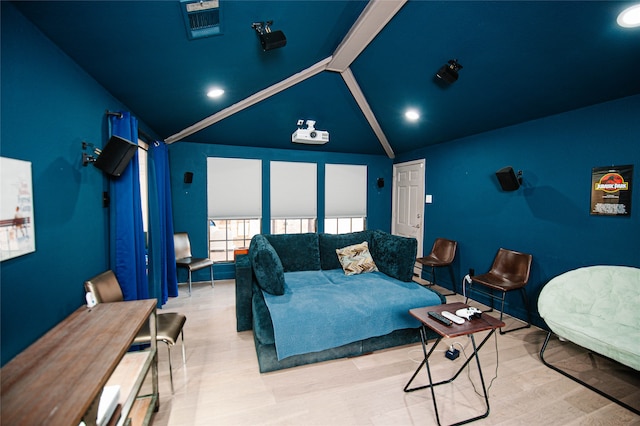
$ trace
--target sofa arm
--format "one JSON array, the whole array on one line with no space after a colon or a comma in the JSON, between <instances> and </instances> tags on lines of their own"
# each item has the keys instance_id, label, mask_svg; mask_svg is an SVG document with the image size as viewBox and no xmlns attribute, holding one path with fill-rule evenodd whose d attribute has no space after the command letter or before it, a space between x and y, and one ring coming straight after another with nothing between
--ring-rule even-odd
<instances>
[{"instance_id":1,"label":"sofa arm","mask_svg":"<svg viewBox=\"0 0 640 426\"><path fill-rule=\"evenodd\" d=\"M253 274L250 259L248 255L238 255L235 262L236 296L236 310L237 330L238 332L252 329L252 276Z\"/></svg>"},{"instance_id":2,"label":"sofa arm","mask_svg":"<svg viewBox=\"0 0 640 426\"><path fill-rule=\"evenodd\" d=\"M417 252L417 240L413 238L409 238L393 235L383 231L375 230L373 234L373 246L370 251L379 270L389 276L405 282L412 281Z\"/></svg>"}]
</instances>

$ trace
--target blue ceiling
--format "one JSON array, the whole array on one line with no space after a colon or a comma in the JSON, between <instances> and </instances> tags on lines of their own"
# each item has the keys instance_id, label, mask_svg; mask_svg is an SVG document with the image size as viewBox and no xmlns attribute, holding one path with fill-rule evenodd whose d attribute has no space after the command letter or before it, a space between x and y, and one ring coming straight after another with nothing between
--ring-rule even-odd
<instances>
[{"instance_id":1,"label":"blue ceiling","mask_svg":"<svg viewBox=\"0 0 640 426\"><path fill-rule=\"evenodd\" d=\"M339 72L324 71L182 139L191 142L303 150L390 155L590 105L640 93L640 28L624 29L615 24L618 13L636 1L408 1L349 66L393 152L386 152ZM221 35L189 41L181 12L180 1L170 1L75 1L15 2L16 7L65 52L162 138L169 138L188 127L332 56L368 4L360 1L221 1ZM330 131L330 143L318 147L290 143L298 119L316 119L316 128ZM285 48L262 52L252 22L274 20L273 30L282 30L288 39ZM458 81L447 88L435 83L433 75L449 59L457 59L463 66ZM422 117L415 123L406 122L404 112L409 106L420 111ZM219 100L205 97L210 86L222 86L226 92Z\"/></svg>"}]
</instances>

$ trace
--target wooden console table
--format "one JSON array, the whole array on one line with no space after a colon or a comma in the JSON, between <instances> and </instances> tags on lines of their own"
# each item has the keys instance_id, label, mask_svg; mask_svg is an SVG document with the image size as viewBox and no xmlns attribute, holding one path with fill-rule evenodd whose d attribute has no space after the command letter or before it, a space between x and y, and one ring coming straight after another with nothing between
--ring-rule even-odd
<instances>
[{"instance_id":1,"label":"wooden console table","mask_svg":"<svg viewBox=\"0 0 640 426\"><path fill-rule=\"evenodd\" d=\"M88 425L95 425L99 400L104 386L114 374L122 359L126 357L123 368L136 374L128 385L121 388L121 417L118 424L123 424L132 412L137 412L136 404L140 402L147 408L143 415L143 423L148 423L153 412L158 406L157 344L155 338L151 339L150 348L144 351L126 354L140 328L148 321L151 330L156 331L156 300L135 301L99 304L91 309L84 306L77 310L4 366L0 371L2 381L0 398L2 410L2 423L9 425L43 424L50 425L78 425L82 420ZM152 393L138 400L137 395L150 369L152 374ZM131 363L138 365L132 369Z\"/></svg>"}]
</instances>

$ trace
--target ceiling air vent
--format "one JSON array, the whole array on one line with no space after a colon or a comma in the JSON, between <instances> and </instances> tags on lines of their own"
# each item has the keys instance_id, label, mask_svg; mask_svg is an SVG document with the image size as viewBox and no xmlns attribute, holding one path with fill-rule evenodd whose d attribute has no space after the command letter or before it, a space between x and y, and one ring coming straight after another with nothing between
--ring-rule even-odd
<instances>
[{"instance_id":1,"label":"ceiling air vent","mask_svg":"<svg viewBox=\"0 0 640 426\"><path fill-rule=\"evenodd\" d=\"M190 0L180 0L182 11L187 32L189 39L194 39L222 34L220 22L220 9L219 0L198 1Z\"/></svg>"}]
</instances>

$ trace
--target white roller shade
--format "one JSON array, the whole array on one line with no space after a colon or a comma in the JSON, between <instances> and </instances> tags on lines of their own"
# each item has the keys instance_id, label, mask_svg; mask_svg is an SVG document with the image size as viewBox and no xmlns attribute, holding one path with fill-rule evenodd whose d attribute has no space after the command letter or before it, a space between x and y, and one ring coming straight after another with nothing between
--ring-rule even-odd
<instances>
[{"instance_id":1,"label":"white roller shade","mask_svg":"<svg viewBox=\"0 0 640 426\"><path fill-rule=\"evenodd\" d=\"M271 183L270 187L271 213L271 219L308 218L317 218L317 165L313 163L283 162L274 161L270 163L270 175Z\"/></svg>"},{"instance_id":2,"label":"white roller shade","mask_svg":"<svg viewBox=\"0 0 640 426\"><path fill-rule=\"evenodd\" d=\"M325 218L356 217L367 217L367 166L359 165L325 164Z\"/></svg>"},{"instance_id":3,"label":"white roller shade","mask_svg":"<svg viewBox=\"0 0 640 426\"><path fill-rule=\"evenodd\" d=\"M208 217L224 219L262 218L262 161L253 159L243 159L208 157L207 162L207 185L208 207Z\"/></svg>"}]
</instances>

